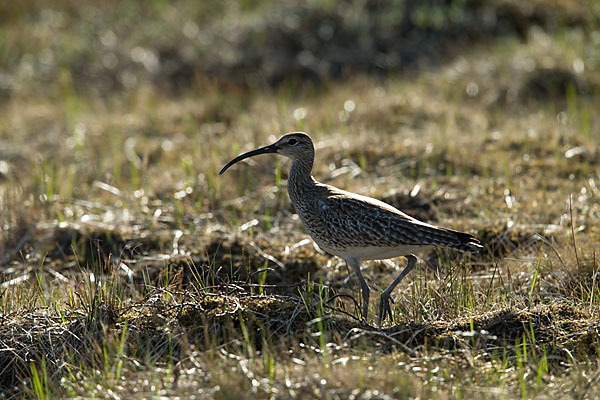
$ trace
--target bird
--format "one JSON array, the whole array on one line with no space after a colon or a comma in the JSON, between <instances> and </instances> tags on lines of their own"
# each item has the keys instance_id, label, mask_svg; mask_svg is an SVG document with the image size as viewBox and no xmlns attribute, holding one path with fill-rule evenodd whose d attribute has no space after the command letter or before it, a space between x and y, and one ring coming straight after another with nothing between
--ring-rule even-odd
<instances>
[{"instance_id":1,"label":"bird","mask_svg":"<svg viewBox=\"0 0 600 400\"><path fill-rule=\"evenodd\" d=\"M352 269L356 275L361 286L362 304L361 318L366 322L368 315L370 295L370 289L361 271L361 265L364 261L387 259L404 256L408 263L393 282L381 293L378 314L379 326L388 317L392 322L392 314L390 304L392 291L415 266L418 260L414 253L421 252L437 247L445 247L473 253L479 251L482 247L480 241L471 234L426 223L410 216L388 204L377 199L346 191L317 181L311 174L315 157L314 145L309 135L303 132L291 132L284 135L274 143L242 154L228 162L220 171L220 175L239 161L262 154L274 153L292 159L287 182L289 197L306 230L318 247L329 254L342 258Z\"/></svg>"}]
</instances>

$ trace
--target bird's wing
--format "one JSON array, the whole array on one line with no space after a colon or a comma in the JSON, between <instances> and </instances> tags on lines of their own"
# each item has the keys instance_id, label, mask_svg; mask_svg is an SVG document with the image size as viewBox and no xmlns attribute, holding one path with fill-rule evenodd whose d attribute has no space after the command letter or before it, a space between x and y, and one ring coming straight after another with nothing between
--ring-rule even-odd
<instances>
[{"instance_id":1,"label":"bird's wing","mask_svg":"<svg viewBox=\"0 0 600 400\"><path fill-rule=\"evenodd\" d=\"M368 197L359 195L328 186L326 196L319 196L322 205L319 209L319 217L327 232L327 237L336 239L338 245L347 246L396 246L407 245L424 246L433 245L453 247L463 250L470 250L478 245L478 240L470 234L455 231L439 227L420 221L381 201Z\"/></svg>"}]
</instances>

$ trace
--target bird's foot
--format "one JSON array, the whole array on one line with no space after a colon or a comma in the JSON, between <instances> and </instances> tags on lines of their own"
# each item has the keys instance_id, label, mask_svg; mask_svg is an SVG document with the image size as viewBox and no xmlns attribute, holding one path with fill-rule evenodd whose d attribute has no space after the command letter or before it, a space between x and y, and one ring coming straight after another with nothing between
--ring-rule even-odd
<instances>
[{"instance_id":1,"label":"bird's foot","mask_svg":"<svg viewBox=\"0 0 600 400\"><path fill-rule=\"evenodd\" d=\"M390 295L385 292L380 295L379 315L378 324L380 327L384 320L389 317L390 321L393 321L392 312L389 302L390 303L394 304L394 300L392 299Z\"/></svg>"}]
</instances>

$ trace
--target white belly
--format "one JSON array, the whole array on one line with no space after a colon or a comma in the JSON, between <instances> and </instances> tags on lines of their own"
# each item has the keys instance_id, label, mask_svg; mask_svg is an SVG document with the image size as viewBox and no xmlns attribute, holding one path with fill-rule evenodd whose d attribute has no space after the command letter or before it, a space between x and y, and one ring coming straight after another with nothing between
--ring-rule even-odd
<instances>
[{"instance_id":1,"label":"white belly","mask_svg":"<svg viewBox=\"0 0 600 400\"><path fill-rule=\"evenodd\" d=\"M392 247L378 247L374 246L364 247L358 247L339 249L329 248L322 246L317 242L320 248L329 253L345 259L348 257L354 258L358 260L379 260L393 258L403 256L417 252L425 251L434 247L433 245L417 246L419 245L407 245Z\"/></svg>"}]
</instances>

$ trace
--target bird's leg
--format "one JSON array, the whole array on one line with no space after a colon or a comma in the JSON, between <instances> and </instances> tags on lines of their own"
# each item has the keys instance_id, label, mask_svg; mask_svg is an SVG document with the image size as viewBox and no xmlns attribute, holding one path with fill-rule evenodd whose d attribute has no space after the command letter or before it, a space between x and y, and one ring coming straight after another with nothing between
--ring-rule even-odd
<instances>
[{"instance_id":1,"label":"bird's leg","mask_svg":"<svg viewBox=\"0 0 600 400\"><path fill-rule=\"evenodd\" d=\"M361 287L363 302L362 318L367 321L369 301L370 295L370 289L367 283L362 274L360 267L360 262L355 258L349 258L345 260L347 263L353 270L357 276Z\"/></svg>"},{"instance_id":2,"label":"bird's leg","mask_svg":"<svg viewBox=\"0 0 600 400\"><path fill-rule=\"evenodd\" d=\"M384 319L388 317L392 320L392 314L391 309L389 303L391 299L391 293L400 282L415 266L417 262L417 257L411 254L406 256L407 262L406 266L399 275L380 296L379 315L379 320L378 322L380 326Z\"/></svg>"}]
</instances>

